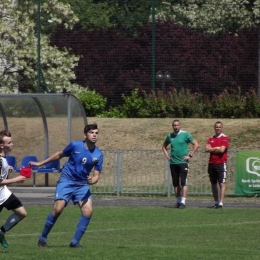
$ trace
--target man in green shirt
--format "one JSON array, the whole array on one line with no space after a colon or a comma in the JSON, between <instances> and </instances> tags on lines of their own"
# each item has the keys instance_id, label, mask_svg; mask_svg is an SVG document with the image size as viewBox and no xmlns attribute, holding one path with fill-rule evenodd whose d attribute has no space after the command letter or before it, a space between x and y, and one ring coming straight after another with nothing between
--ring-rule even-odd
<instances>
[{"instance_id":1,"label":"man in green shirt","mask_svg":"<svg viewBox=\"0 0 260 260\"><path fill-rule=\"evenodd\" d=\"M170 134L168 134L162 146L163 153L164 153L170 164L171 175L172 177L172 182L174 187L174 191L177 201L173 208L185 209L185 205L187 194L187 183L188 165L189 159L191 159L197 150L199 146L197 141L192 137L190 133L185 131L181 130L181 125L179 120L173 120L172 125L174 132ZM190 143L193 145L193 150L189 153L188 147ZM171 151L169 155L167 148L169 144L171 147Z\"/></svg>"}]
</instances>

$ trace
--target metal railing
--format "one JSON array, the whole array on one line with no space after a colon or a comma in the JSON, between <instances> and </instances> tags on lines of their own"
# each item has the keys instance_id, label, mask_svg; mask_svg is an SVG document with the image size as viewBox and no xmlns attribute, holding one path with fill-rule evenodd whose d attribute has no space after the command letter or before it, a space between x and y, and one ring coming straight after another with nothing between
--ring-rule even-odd
<instances>
[{"instance_id":1,"label":"metal railing","mask_svg":"<svg viewBox=\"0 0 260 260\"><path fill-rule=\"evenodd\" d=\"M91 193L108 194L115 194L118 196L125 194L153 194L164 195L169 197L173 195L173 189L170 171L169 167L169 163L165 157L161 149L131 149L127 150L103 150L104 156L103 170L99 182L95 185L91 186ZM211 194L211 188L207 171L208 161L209 154L200 149L197 152L189 162L188 183L188 193L196 195L206 195ZM226 195L234 195L235 189L235 155L236 151L232 150L228 150Z\"/></svg>"}]
</instances>

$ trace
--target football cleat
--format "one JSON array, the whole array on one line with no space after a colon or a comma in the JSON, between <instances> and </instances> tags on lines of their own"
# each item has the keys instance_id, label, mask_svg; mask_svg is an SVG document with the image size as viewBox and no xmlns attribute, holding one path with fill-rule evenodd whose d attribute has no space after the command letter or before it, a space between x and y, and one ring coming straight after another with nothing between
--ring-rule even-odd
<instances>
[{"instance_id":1,"label":"football cleat","mask_svg":"<svg viewBox=\"0 0 260 260\"><path fill-rule=\"evenodd\" d=\"M179 207L179 209L185 209L186 205L185 207L185 204L181 203Z\"/></svg>"},{"instance_id":2,"label":"football cleat","mask_svg":"<svg viewBox=\"0 0 260 260\"><path fill-rule=\"evenodd\" d=\"M208 208L215 209L217 209L219 205L217 204L212 205L214 206L208 206Z\"/></svg>"},{"instance_id":3,"label":"football cleat","mask_svg":"<svg viewBox=\"0 0 260 260\"><path fill-rule=\"evenodd\" d=\"M179 208L180 207L180 203L175 203L177 204L174 204L173 208Z\"/></svg>"},{"instance_id":4,"label":"football cleat","mask_svg":"<svg viewBox=\"0 0 260 260\"><path fill-rule=\"evenodd\" d=\"M71 243L70 242L69 247L76 248L82 248L82 246L78 243L75 244Z\"/></svg>"},{"instance_id":5,"label":"football cleat","mask_svg":"<svg viewBox=\"0 0 260 260\"><path fill-rule=\"evenodd\" d=\"M38 247L41 248L46 248L47 246L47 242L43 240L39 240L38 243Z\"/></svg>"},{"instance_id":6,"label":"football cleat","mask_svg":"<svg viewBox=\"0 0 260 260\"><path fill-rule=\"evenodd\" d=\"M5 237L3 233L0 233L0 241L1 245L5 248L8 248L8 244L6 240L5 241Z\"/></svg>"}]
</instances>

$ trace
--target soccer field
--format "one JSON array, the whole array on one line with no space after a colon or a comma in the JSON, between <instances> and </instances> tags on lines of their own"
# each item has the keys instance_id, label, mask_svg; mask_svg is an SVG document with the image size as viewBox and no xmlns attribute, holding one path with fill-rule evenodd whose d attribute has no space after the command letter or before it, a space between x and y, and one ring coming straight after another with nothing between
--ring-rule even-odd
<instances>
[{"instance_id":1,"label":"soccer field","mask_svg":"<svg viewBox=\"0 0 260 260\"><path fill-rule=\"evenodd\" d=\"M83 248L77 249L68 247L70 240L73 235L79 216L79 208L72 206L68 206L57 222L48 238L48 248L40 250L37 246L38 238L51 207L47 206L27 206L28 217L6 234L6 238L9 244L9 248L0 248L1 259L48 259L52 260L75 259L109 260L122 259L201 259L259 259L260 252L259 239L259 227L260 221L258 208L226 208L222 210L216 210L204 208L189 208L181 210L163 207L96 207L89 227L81 242ZM0 214L2 223L10 213L4 209Z\"/></svg>"}]
</instances>

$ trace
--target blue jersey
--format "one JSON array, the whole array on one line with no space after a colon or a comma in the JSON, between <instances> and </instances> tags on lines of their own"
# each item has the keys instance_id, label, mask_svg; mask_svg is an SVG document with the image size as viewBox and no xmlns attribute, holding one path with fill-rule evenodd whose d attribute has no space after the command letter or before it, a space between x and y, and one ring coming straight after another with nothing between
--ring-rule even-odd
<instances>
[{"instance_id":1,"label":"blue jersey","mask_svg":"<svg viewBox=\"0 0 260 260\"><path fill-rule=\"evenodd\" d=\"M103 158L103 154L100 149L96 147L92 149L88 149L85 145L84 141L73 141L63 150L63 154L67 157L69 157L68 161L67 161L62 170L61 178L66 178L67 180L72 181L83 183L87 183L86 177L90 174L91 171L94 167L94 170L101 171L102 169Z\"/></svg>"}]
</instances>

